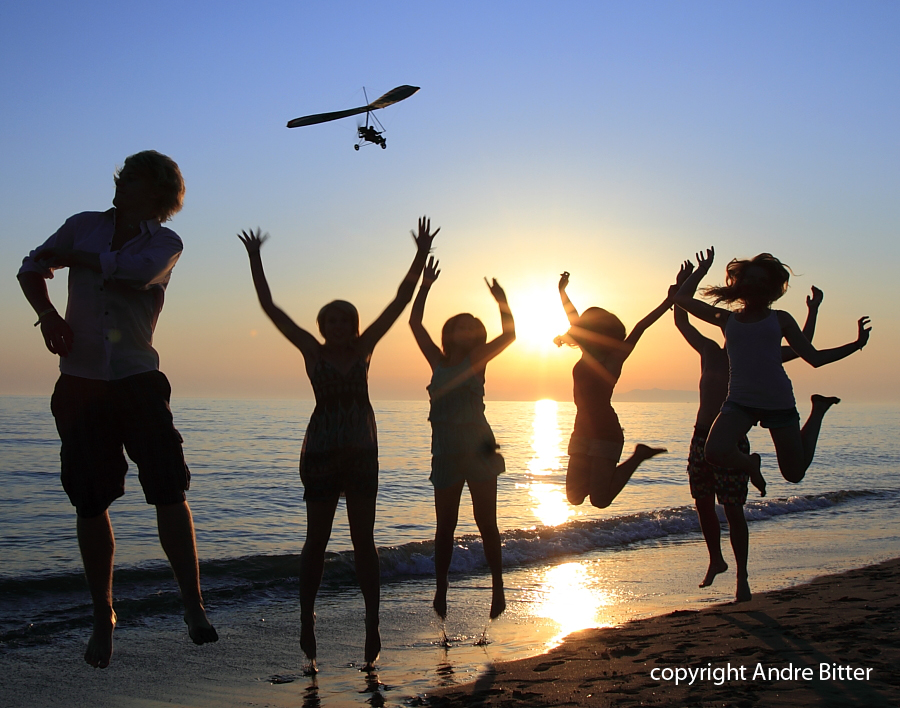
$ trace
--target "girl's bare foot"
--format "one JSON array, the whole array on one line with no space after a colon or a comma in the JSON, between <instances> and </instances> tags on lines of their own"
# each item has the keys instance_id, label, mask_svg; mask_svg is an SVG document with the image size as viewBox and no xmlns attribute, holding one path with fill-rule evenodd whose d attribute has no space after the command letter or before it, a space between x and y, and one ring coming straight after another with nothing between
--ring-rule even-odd
<instances>
[{"instance_id":1,"label":"girl's bare foot","mask_svg":"<svg viewBox=\"0 0 900 708\"><path fill-rule=\"evenodd\" d=\"M501 583L500 585L495 585L492 590L492 599L490 613L490 619L493 620L500 616L506 610L506 603L504 589Z\"/></svg>"},{"instance_id":2,"label":"girl's bare foot","mask_svg":"<svg viewBox=\"0 0 900 708\"><path fill-rule=\"evenodd\" d=\"M105 668L109 665L113 649L113 632L115 628L117 618L115 613L110 607L108 615L104 614L98 617L95 612L93 631L88 643L84 656L86 662L96 668Z\"/></svg>"},{"instance_id":3,"label":"girl's bare foot","mask_svg":"<svg viewBox=\"0 0 900 708\"><path fill-rule=\"evenodd\" d=\"M766 482L761 472L761 456L757 453L753 453L749 456L753 459L753 468L749 471L750 481L760 492L761 497L766 497Z\"/></svg>"},{"instance_id":4,"label":"girl's bare foot","mask_svg":"<svg viewBox=\"0 0 900 708\"><path fill-rule=\"evenodd\" d=\"M812 407L815 409L820 409L822 414L823 414L833 405L840 403L841 399L837 397L828 397L814 393L811 397Z\"/></svg>"},{"instance_id":5,"label":"girl's bare foot","mask_svg":"<svg viewBox=\"0 0 900 708\"><path fill-rule=\"evenodd\" d=\"M640 463L655 456L667 452L667 448L653 448L644 444L637 444L633 455Z\"/></svg>"},{"instance_id":6,"label":"girl's bare foot","mask_svg":"<svg viewBox=\"0 0 900 708\"><path fill-rule=\"evenodd\" d=\"M445 620L447 613L447 587L437 589L434 596L432 605L435 612L441 620Z\"/></svg>"},{"instance_id":7,"label":"girl's bare foot","mask_svg":"<svg viewBox=\"0 0 900 708\"><path fill-rule=\"evenodd\" d=\"M317 643L315 633L315 628L316 616L313 612L311 616L305 617L301 614L301 622L300 645L303 652L312 663L315 668L315 660L317 656Z\"/></svg>"},{"instance_id":8,"label":"girl's bare foot","mask_svg":"<svg viewBox=\"0 0 900 708\"><path fill-rule=\"evenodd\" d=\"M184 620L188 627L189 635L193 642L198 645L215 642L218 640L218 635L215 629L211 624L208 619L201 603L196 607L185 610Z\"/></svg>"},{"instance_id":9,"label":"girl's bare foot","mask_svg":"<svg viewBox=\"0 0 900 708\"><path fill-rule=\"evenodd\" d=\"M365 661L363 671L373 671L375 662L378 658L381 648L381 641L378 617L372 621L366 620Z\"/></svg>"},{"instance_id":10,"label":"girl's bare foot","mask_svg":"<svg viewBox=\"0 0 900 708\"><path fill-rule=\"evenodd\" d=\"M710 561L706 575L699 585L700 588L704 588L712 585L717 574L727 571L728 567L727 563L723 559L716 562Z\"/></svg>"},{"instance_id":11,"label":"girl's bare foot","mask_svg":"<svg viewBox=\"0 0 900 708\"><path fill-rule=\"evenodd\" d=\"M752 595L748 581L748 578L739 576L737 579L735 602L737 603L750 601L752 599Z\"/></svg>"}]
</instances>

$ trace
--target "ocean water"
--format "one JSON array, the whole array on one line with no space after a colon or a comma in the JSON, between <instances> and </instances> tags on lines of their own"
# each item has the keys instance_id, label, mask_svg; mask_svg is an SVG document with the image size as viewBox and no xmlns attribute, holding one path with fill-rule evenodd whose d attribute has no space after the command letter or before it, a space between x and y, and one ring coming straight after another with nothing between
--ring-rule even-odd
<instances>
[{"instance_id":1,"label":"ocean water","mask_svg":"<svg viewBox=\"0 0 900 708\"><path fill-rule=\"evenodd\" d=\"M696 405L683 403L617 403L628 451L639 441L670 451L643 464L611 508L571 507L565 499L566 446L576 412L571 402L489 402L486 410L508 465L498 484L498 519L502 534L508 611L497 623L486 622L491 583L465 492L451 571L450 614L446 627L437 626L432 614L434 514L429 472L427 402L377 402L381 470L376 537L381 560L383 590L381 679L360 691L362 600L355 583L350 538L342 503L338 508L318 607L321 674L313 685L300 671L297 594L298 555L304 539L304 507L296 459L313 402L175 399L172 404L193 478L189 498L195 521L205 599L218 628L265 616L287 655L255 680L277 679L303 703L314 688L317 706L352 702L402 706L436 686L474 679L486 664L543 652L573 630L610 625L661 611L732 599L734 571L723 574L712 588L696 588L708 562L688 488L685 465ZM841 404L828 412L814 465L799 486L781 480L767 432L753 429L750 444L762 454L768 497L750 496L746 509L751 535L750 576L753 591L763 591L896 556L900 545L900 456L894 444L900 407ZM0 396L0 663L55 641L83 641L91 612L75 538L74 512L58 483L58 443L47 398ZM117 540L115 590L121 632L145 633L180 610L177 591L157 541L153 508L145 504L135 475L129 475L127 493L110 509ZM729 559L727 527L723 527L723 553Z\"/></svg>"}]
</instances>

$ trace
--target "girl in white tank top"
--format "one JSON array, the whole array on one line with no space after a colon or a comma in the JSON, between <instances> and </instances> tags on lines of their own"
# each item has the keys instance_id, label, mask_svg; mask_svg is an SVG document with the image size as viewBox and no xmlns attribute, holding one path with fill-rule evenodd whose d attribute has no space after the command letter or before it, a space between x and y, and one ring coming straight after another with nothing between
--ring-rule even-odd
<instances>
[{"instance_id":1,"label":"girl in white tank top","mask_svg":"<svg viewBox=\"0 0 900 708\"><path fill-rule=\"evenodd\" d=\"M782 366L782 338L786 340L797 355L815 367L840 360L865 346L871 329L868 316L858 319L858 338L849 344L818 351L803 334L793 317L787 312L772 309L771 305L786 292L790 274L787 268L771 254L764 253L748 260L731 260L726 269L726 285L705 289L704 294L714 298L715 303L737 304L735 311L711 305L694 297L697 287L712 265L715 252L711 247L705 254L697 253L698 267L684 283L674 298L676 304L695 316L721 328L725 335L730 364L729 394L710 431L706 446L706 459L714 465L745 470L761 493L765 495L765 481L761 473L759 454L746 455L738 450L737 442L757 423L769 429L777 454L780 471L786 480L796 483L802 480L813 458L822 420L828 409L841 399L813 394L811 414L801 429L790 382Z\"/></svg>"}]
</instances>

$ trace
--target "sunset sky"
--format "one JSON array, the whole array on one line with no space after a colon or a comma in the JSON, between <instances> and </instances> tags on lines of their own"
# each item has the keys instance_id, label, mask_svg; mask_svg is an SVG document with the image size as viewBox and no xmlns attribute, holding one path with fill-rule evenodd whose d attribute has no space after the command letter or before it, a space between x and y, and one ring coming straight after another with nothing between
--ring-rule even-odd
<instances>
[{"instance_id":1,"label":"sunset sky","mask_svg":"<svg viewBox=\"0 0 900 708\"><path fill-rule=\"evenodd\" d=\"M354 302L365 326L389 303L415 252L409 232L423 213L442 229L434 245L444 270L429 299L425 323L436 340L446 317L466 310L484 319L490 335L499 333L499 316L482 278L495 277L507 289L520 339L487 369L488 399L571 399L571 370L578 353L551 343L567 326L555 290L560 271L571 271L570 295L578 308L600 305L618 314L629 328L662 300L681 260L712 244L719 255L707 284L722 282L726 261L769 250L793 268L791 288L779 305L802 322L811 284L825 291L815 343L822 348L854 340L858 316L870 315L874 334L866 351L820 370L797 361L788 368L799 398L816 391L858 401L900 401L898 283L900 252L900 6L897 2L468 2L62 3L5 3L0 10L1 196L5 231L0 246L7 277L0 279L0 394L49 395L58 372L14 277L21 259L73 213L110 207L113 171L128 154L152 147L175 158L188 184L184 210L171 223L186 245L169 288L154 342L177 396L312 398L300 356L266 319L256 300L238 230L259 226L272 235L262 252L276 303L312 332L320 305L338 297ZM666 316L649 332L627 364L617 389L696 389L700 362ZM429 372L407 326L408 309L375 352L370 375L372 399L425 398ZM389 147L354 150L356 118L290 130L284 124L294 116L355 107L403 83L422 87L418 94L379 113ZM59 308L65 302L65 276L51 281L51 296Z\"/></svg>"}]
</instances>

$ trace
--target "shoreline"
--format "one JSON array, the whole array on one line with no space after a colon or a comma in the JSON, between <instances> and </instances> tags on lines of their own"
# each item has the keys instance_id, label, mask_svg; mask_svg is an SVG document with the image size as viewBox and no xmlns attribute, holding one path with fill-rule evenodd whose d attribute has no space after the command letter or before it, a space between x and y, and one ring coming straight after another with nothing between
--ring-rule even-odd
<instances>
[{"instance_id":1,"label":"shoreline","mask_svg":"<svg viewBox=\"0 0 900 708\"><path fill-rule=\"evenodd\" d=\"M560 646L536 657L495 664L472 684L436 690L421 698L421 705L436 706L620 706L643 705L828 706L892 706L900 704L900 678L896 669L900 656L900 557L873 565L821 577L804 584L759 594L745 604L726 603L699 610L679 610L663 615L631 621L620 627L584 630L568 636ZM684 679L676 681L678 668Z\"/></svg>"}]
</instances>

